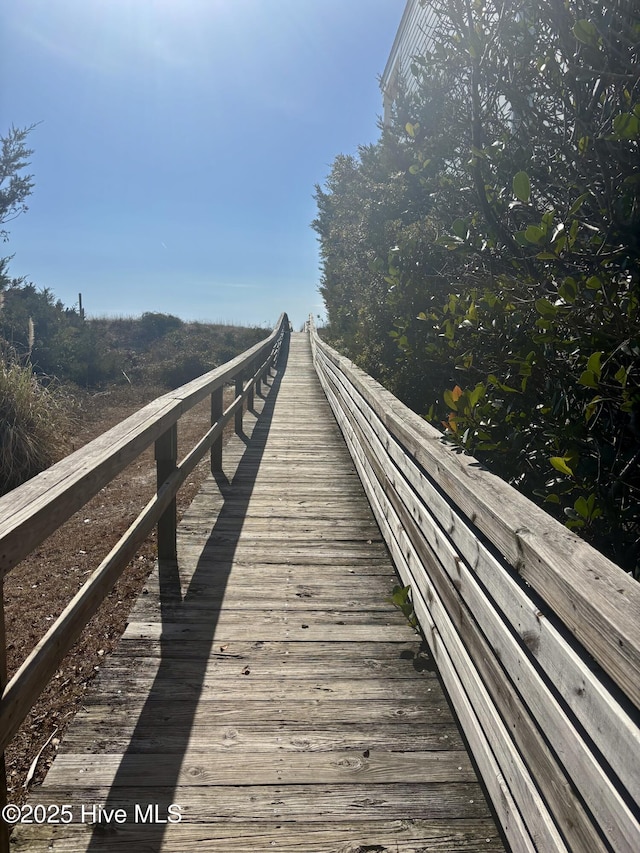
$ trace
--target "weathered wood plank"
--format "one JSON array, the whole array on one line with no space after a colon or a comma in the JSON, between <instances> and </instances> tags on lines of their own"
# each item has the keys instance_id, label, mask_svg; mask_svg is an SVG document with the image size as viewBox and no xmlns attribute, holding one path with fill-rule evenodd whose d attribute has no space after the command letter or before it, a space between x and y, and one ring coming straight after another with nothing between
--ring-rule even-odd
<instances>
[{"instance_id":1,"label":"weathered wood plank","mask_svg":"<svg viewBox=\"0 0 640 853\"><path fill-rule=\"evenodd\" d=\"M387 609L357 607L348 609L344 602L340 603L343 609L331 611L311 608L307 600L306 607L289 611L284 598L282 607L277 610L252 609L251 619L259 633L263 625L268 632L275 626L307 623L307 627L323 625L344 627L346 632L350 627L369 626L373 627L396 628L398 641L406 637L405 625L396 614ZM214 625L216 632L216 636L221 632L233 631L238 624L242 630L248 618L244 608L235 609L231 606L225 607L220 611L192 607L188 605L173 608L169 605L160 608L155 611L159 615L161 609L165 626L206 625ZM139 620L130 623L130 627L143 625L145 620Z\"/></svg>"},{"instance_id":2,"label":"weathered wood plank","mask_svg":"<svg viewBox=\"0 0 640 853\"><path fill-rule=\"evenodd\" d=\"M429 726L412 724L369 723L366 729L360 724L336 726L335 721L321 727L308 721L295 723L281 722L274 726L273 721L258 721L250 724L243 720L233 725L205 724L192 726L188 735L188 750L192 756L213 752L254 755L266 752L364 751L409 752L413 751L464 750L465 746L455 725L450 720L439 725L431 721ZM108 714L91 724L84 719L80 737L76 726L65 738L62 751L66 753L91 753L100 741L104 753L144 753L183 754L186 735L170 720L155 721L139 735L135 731L137 721L131 720L129 726L119 725L113 734L105 735L110 722Z\"/></svg>"},{"instance_id":3,"label":"weathered wood plank","mask_svg":"<svg viewBox=\"0 0 640 853\"><path fill-rule=\"evenodd\" d=\"M107 689L108 685L128 684L134 671L139 682L151 681L161 674L162 679L177 681L181 679L185 684L199 679L213 685L234 682L240 675L253 683L257 680L314 680L309 659L304 657L280 658L270 661L261 656L248 655L241 658L224 653L214 654L203 660L162 659L132 655L127 660L121 655L111 660L109 666L101 675L100 686ZM352 681L356 691L360 680L407 680L416 681L416 671L422 671L421 681L425 689L438 679L434 673L414 668L414 661L405 660L358 658L355 654L350 657L343 656L335 660L314 658L314 668L322 673L322 680L345 679Z\"/></svg>"},{"instance_id":4,"label":"weathered wood plank","mask_svg":"<svg viewBox=\"0 0 640 853\"><path fill-rule=\"evenodd\" d=\"M398 853L476 853L480 849L486 853L497 853L504 849L491 821L467 819L449 821L417 820L369 820L365 823L355 820L329 821L331 829L319 823L253 821L239 824L233 821L210 824L184 822L169 829L171 841L181 853L200 853L204 849L213 853L253 853L264 850L275 850L281 853L344 853L348 851L390 851ZM92 851L122 851L126 853L139 853L145 838L145 827L126 824L115 828L104 838L93 838L90 826L56 827L52 839L51 853L85 853L90 842ZM33 845L39 839L48 840L48 832L34 826L30 831L30 840ZM16 846L16 853L29 849L23 843ZM477 847L477 838L484 838L482 848Z\"/></svg>"},{"instance_id":5,"label":"weathered wood plank","mask_svg":"<svg viewBox=\"0 0 640 853\"><path fill-rule=\"evenodd\" d=\"M232 587L227 594L225 590L214 587L208 589L200 587L197 592L189 591L192 597L187 612L197 618L210 620L219 608L223 606L226 610L247 611L284 609L288 612L310 610L315 607L320 611L326 611L335 601L335 595L328 591L301 592L291 587L279 595L273 588L257 580L256 586L244 595ZM167 619L174 620L184 617L186 609L181 603L161 605L145 599L141 604L137 605L130 617L138 621L147 621L162 613ZM345 594L342 606L349 609L388 612L389 606L389 589L381 593Z\"/></svg>"},{"instance_id":6,"label":"weathered wood plank","mask_svg":"<svg viewBox=\"0 0 640 853\"><path fill-rule=\"evenodd\" d=\"M210 644L205 647L207 659L218 659L232 661L264 660L272 663L279 660L285 661L295 661L300 658L312 665L329 662L334 663L343 660L349 661L355 658L374 662L407 661L419 672L434 670L435 665L428 651L416 640L406 642L406 638L396 642L383 641L373 642L314 642L266 641L260 640L236 641L217 646ZM136 641L128 644L123 641L118 646L109 660L115 660L137 654L143 657L153 657L146 650L136 651ZM178 643L165 647L167 659L186 651L195 657L200 651L197 646L187 646Z\"/></svg>"},{"instance_id":7,"label":"weathered wood plank","mask_svg":"<svg viewBox=\"0 0 640 853\"><path fill-rule=\"evenodd\" d=\"M212 700L202 699L195 708L192 702L175 697L168 701L149 696L144 706L153 722L173 722L178 731L192 726L236 725L241 722L251 725L262 722L285 723L307 723L311 726L339 721L342 725L386 723L392 732L396 725L408 722L417 728L432 722L439 726L452 720L450 708L441 691L431 691L417 700L400 696L355 704L348 700L342 701L326 694L317 696L310 702L304 703L293 701L290 696L281 701L246 699L241 704L242 714L236 701L217 698ZM90 691L87 695L84 707L78 716L79 723L106 720L118 726L129 726L132 720L137 720L142 712L138 697L129 697L121 693L116 699L108 701L97 692Z\"/></svg>"},{"instance_id":8,"label":"weathered wood plank","mask_svg":"<svg viewBox=\"0 0 640 853\"><path fill-rule=\"evenodd\" d=\"M240 672L236 680L219 681L172 681L158 680L151 683L146 679L130 678L126 682L100 681L102 700L115 702L124 694L141 699L149 695L154 699L169 701L178 689L185 700L194 703L198 701L237 701L239 708L247 700L271 700L282 703L291 695L297 695L301 702L311 702L319 698L328 696L335 700L346 700L365 703L382 699L393 699L401 689L408 700L419 701L424 695L425 687L415 679L398 682L379 679L361 679L355 682L351 679L319 678L279 678L275 684L273 679L244 678Z\"/></svg>"},{"instance_id":9,"label":"weathered wood plank","mask_svg":"<svg viewBox=\"0 0 640 853\"><path fill-rule=\"evenodd\" d=\"M179 803L182 807L187 824L233 822L253 823L256 819L278 824L282 821L299 821L330 825L344 819L359 822L383 818L424 819L453 822L460 820L488 819L480 785L473 783L446 784L402 783L393 784L364 782L360 785L287 785L282 783L272 786L175 786L165 789L145 784L132 791L125 788L116 791L88 786L76 789L44 785L39 793L43 803L67 802L77 793L77 803L109 802L113 807L130 806L132 802L147 803ZM475 841L481 851L486 835Z\"/></svg>"},{"instance_id":10,"label":"weathered wood plank","mask_svg":"<svg viewBox=\"0 0 640 853\"><path fill-rule=\"evenodd\" d=\"M321 751L260 753L260 758L241 752L199 752L195 755L188 749L178 757L165 753L151 754L101 755L99 762L93 761L90 755L59 754L48 774L48 785L69 787L82 786L110 787L117 780L118 787L140 788L144 786L165 787L172 784L207 787L221 785L275 785L285 782L290 785L315 784L371 784L397 782L450 783L472 783L477 781L466 751L454 750L412 751L400 754L391 752L365 750L369 755L357 750L339 752ZM176 757L179 768L176 775Z\"/></svg>"},{"instance_id":11,"label":"weathered wood plank","mask_svg":"<svg viewBox=\"0 0 640 853\"><path fill-rule=\"evenodd\" d=\"M193 567L179 571L183 589L183 597L188 604L200 594L223 588L230 592L236 583L250 590L254 584L259 587L264 586L265 592L271 587L280 585L285 596L293 591L309 589L319 592L324 592L344 579L346 586L345 601L349 595L364 594L381 597L387 602L397 580L389 577L388 564L378 561L339 566L324 564L269 563L252 566L249 562L243 563L234 562L231 568L224 560L209 562L202 559L194 571ZM150 578L145 588L150 593L156 593L158 588L156 578ZM233 594L241 594L234 589ZM167 604L171 603L167 597Z\"/></svg>"},{"instance_id":12,"label":"weathered wood plank","mask_svg":"<svg viewBox=\"0 0 640 853\"><path fill-rule=\"evenodd\" d=\"M338 623L317 621L310 617L303 621L296 619L285 621L283 616L280 622L275 617L269 622L264 619L260 626L259 635L263 640L291 640L311 642L317 641L360 642L385 641L400 642L407 637L402 625L366 624L342 625ZM123 637L130 639L157 639L161 637L166 641L191 641L200 644L208 638L211 643L222 644L239 640L252 640L256 635L256 629L246 617L233 622L228 621L212 630L200 625L193 626L187 623L167 623L164 627L157 623L131 623L126 630Z\"/></svg>"}]
</instances>

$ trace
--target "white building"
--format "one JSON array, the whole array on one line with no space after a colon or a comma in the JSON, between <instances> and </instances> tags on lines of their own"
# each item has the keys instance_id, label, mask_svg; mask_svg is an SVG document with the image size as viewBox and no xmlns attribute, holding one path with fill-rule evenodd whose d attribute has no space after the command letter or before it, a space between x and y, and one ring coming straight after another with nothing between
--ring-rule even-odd
<instances>
[{"instance_id":1,"label":"white building","mask_svg":"<svg viewBox=\"0 0 640 853\"><path fill-rule=\"evenodd\" d=\"M419 55L430 49L433 31L437 17L430 0L408 0L381 80L381 87L383 95L383 118L385 125L389 123L391 107L398 93L399 80L403 80L407 91L410 92L417 86L410 69L412 57Z\"/></svg>"}]
</instances>

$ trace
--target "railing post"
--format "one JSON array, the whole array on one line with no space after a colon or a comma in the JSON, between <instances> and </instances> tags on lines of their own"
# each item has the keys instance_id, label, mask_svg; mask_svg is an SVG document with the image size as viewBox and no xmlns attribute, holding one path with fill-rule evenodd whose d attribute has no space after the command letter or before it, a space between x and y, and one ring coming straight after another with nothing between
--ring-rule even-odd
<instances>
[{"instance_id":1,"label":"railing post","mask_svg":"<svg viewBox=\"0 0 640 853\"><path fill-rule=\"evenodd\" d=\"M256 382L256 394L261 397L262 389L262 377L263 375L261 371L258 375ZM254 366L254 371L255 369L255 364ZM261 359L262 361L262 356Z\"/></svg>"},{"instance_id":2,"label":"railing post","mask_svg":"<svg viewBox=\"0 0 640 853\"><path fill-rule=\"evenodd\" d=\"M247 405L248 410L253 410L254 406L254 386L253 377L255 370L255 363L253 360L249 365L249 373L251 378L248 392Z\"/></svg>"},{"instance_id":3,"label":"railing post","mask_svg":"<svg viewBox=\"0 0 640 853\"><path fill-rule=\"evenodd\" d=\"M171 502L158 521L157 532L158 561L177 561L177 543L176 539L177 521L177 510L175 495ZM177 422L155 441L155 454L157 473L157 489L159 490L163 483L177 468Z\"/></svg>"},{"instance_id":4,"label":"railing post","mask_svg":"<svg viewBox=\"0 0 640 853\"><path fill-rule=\"evenodd\" d=\"M0 577L0 697L4 691L7 683L7 650L4 611L4 599L3 592L4 580ZM5 759L4 752L0 756L0 810L7 804L7 780ZM0 816L0 853L9 853L9 828L7 823Z\"/></svg>"},{"instance_id":5,"label":"railing post","mask_svg":"<svg viewBox=\"0 0 640 853\"><path fill-rule=\"evenodd\" d=\"M235 430L236 434L241 435L243 431L243 414L244 404L242 403L235 413ZM236 376L235 383L235 399L242 395L244 388L243 375L242 370L239 375Z\"/></svg>"},{"instance_id":6,"label":"railing post","mask_svg":"<svg viewBox=\"0 0 640 853\"><path fill-rule=\"evenodd\" d=\"M212 427L222 416L223 412L223 402L224 386L222 385L211 393L211 423ZM222 472L222 459L223 437L222 432L211 446L211 473L214 474Z\"/></svg>"}]
</instances>

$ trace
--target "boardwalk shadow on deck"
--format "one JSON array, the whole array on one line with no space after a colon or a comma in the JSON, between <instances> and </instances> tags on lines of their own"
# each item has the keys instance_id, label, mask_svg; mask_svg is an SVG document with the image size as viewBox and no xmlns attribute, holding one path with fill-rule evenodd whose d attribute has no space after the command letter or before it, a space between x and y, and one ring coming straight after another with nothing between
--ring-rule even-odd
<instances>
[{"instance_id":1,"label":"boardwalk shadow on deck","mask_svg":"<svg viewBox=\"0 0 640 853\"><path fill-rule=\"evenodd\" d=\"M161 819L166 818L168 807L176 801L176 789L189 742L206 670L213 650L213 640L244 519L244 512L238 513L239 507L247 509L267 439L275 405L288 357L288 339L284 340L279 356L277 371L264 398L264 404L261 413L253 412L256 420L251 439L244 432L240 437L247 447L230 482L224 474L215 477L223 496L235 496L233 513L226 512L223 505L200 556L187 590L183 598L177 564L159 564L160 605L163 628L160 641L160 661L156 675L104 805L106 812L121 807L131 816L139 802L144 812L149 804L140 802L137 792L140 784L138 767L132 757L149 750L143 745L160 740L158 751L162 753L162 786L157 787L153 805ZM161 850L167 824L162 822L136 824L128 821L121 837L117 825L95 823L87 852L104 853L118 848L156 853ZM177 687L175 648L189 643L189 681L184 694L167 700L167 694ZM191 636L188 628L181 637L163 627L176 621L183 625L189 622L192 609L198 626ZM204 627L202 621L203 587L211 603L210 620ZM171 753L163 752L160 738L169 728L171 735ZM239 496L234 489L235 479L241 479L242 483Z\"/></svg>"}]
</instances>

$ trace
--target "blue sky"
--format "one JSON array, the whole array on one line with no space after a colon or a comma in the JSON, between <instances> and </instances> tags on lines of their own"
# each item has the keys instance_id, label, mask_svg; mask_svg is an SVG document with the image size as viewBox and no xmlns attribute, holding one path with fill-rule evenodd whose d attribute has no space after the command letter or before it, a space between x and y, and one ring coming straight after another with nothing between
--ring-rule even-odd
<instances>
[{"instance_id":1,"label":"blue sky","mask_svg":"<svg viewBox=\"0 0 640 853\"><path fill-rule=\"evenodd\" d=\"M309 222L315 217L314 184L323 182L335 156L377 139L382 105L378 83L402 15L405 0L4 0L0 14L0 132L37 123L29 138L35 187L27 213L9 225L10 240L1 253L16 253L9 270L51 290L67 305L76 305L80 291L88 315L135 315L147 311L171 312L185 319L271 324L284 309L297 327L310 312L321 313L317 241Z\"/></svg>"}]
</instances>

